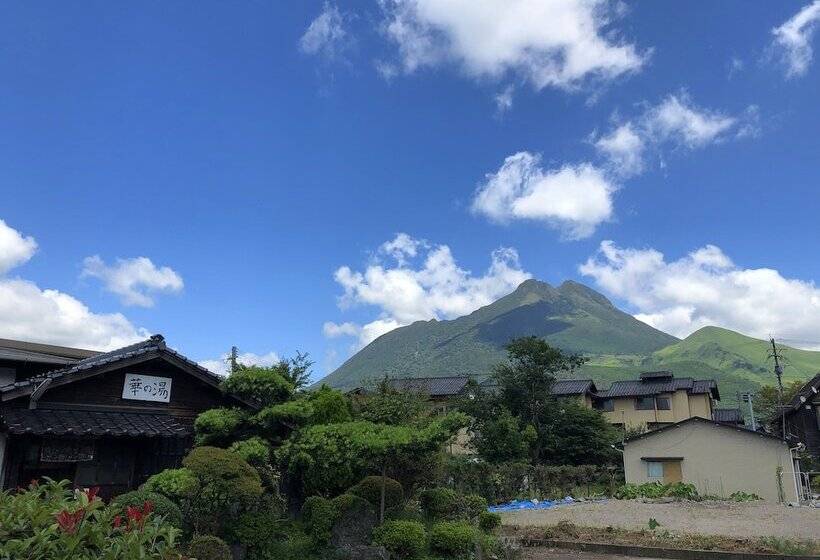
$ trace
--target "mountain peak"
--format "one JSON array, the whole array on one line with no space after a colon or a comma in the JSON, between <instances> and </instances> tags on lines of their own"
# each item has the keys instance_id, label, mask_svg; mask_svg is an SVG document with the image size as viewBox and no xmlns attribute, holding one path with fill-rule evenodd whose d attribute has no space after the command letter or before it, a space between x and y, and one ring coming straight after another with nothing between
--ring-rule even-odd
<instances>
[{"instance_id":1,"label":"mountain peak","mask_svg":"<svg viewBox=\"0 0 820 560\"><path fill-rule=\"evenodd\" d=\"M558 287L558 291L565 295L576 295L593 301L599 304L609 307L614 307L612 303L605 296L589 287L573 280L566 280Z\"/></svg>"}]
</instances>

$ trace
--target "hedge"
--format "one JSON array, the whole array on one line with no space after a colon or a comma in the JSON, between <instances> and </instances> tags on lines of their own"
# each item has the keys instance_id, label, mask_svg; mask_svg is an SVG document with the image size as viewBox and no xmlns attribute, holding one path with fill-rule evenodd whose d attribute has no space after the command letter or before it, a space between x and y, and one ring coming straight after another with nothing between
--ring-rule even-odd
<instances>
[{"instance_id":1,"label":"hedge","mask_svg":"<svg viewBox=\"0 0 820 560\"><path fill-rule=\"evenodd\" d=\"M533 465L521 463L508 463L492 464L481 461L476 462L464 457L450 456L445 461L437 482L440 486L448 486L464 494L477 494L483 497L491 504L505 502L513 499L535 497L543 499L563 497L567 495L590 495L600 493L611 495L623 482L623 471L620 469L589 465L571 466L561 466Z\"/></svg>"}]
</instances>

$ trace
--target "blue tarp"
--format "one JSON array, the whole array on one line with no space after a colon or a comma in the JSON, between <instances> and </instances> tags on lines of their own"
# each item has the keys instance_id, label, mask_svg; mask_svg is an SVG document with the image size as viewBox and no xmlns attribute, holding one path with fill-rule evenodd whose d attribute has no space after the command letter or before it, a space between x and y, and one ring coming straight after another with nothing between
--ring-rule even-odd
<instances>
[{"instance_id":1,"label":"blue tarp","mask_svg":"<svg viewBox=\"0 0 820 560\"><path fill-rule=\"evenodd\" d=\"M556 506L575 503L575 500L568 496L563 499L554 501L546 500L517 500L489 507L487 511L494 512L504 512L522 510L538 510L549 509Z\"/></svg>"}]
</instances>

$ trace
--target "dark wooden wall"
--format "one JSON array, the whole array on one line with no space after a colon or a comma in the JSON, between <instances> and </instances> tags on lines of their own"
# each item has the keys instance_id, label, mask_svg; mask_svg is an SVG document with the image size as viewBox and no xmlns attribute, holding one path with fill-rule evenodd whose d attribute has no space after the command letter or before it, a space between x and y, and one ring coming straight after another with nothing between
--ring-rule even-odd
<instances>
[{"instance_id":1,"label":"dark wooden wall","mask_svg":"<svg viewBox=\"0 0 820 560\"><path fill-rule=\"evenodd\" d=\"M166 412L176 416L193 417L208 409L227 405L231 405L218 388L212 386L161 358L116 370L48 389L39 401L39 408L48 408L57 405L69 405L73 409L116 410L139 412ZM122 399L122 393L126 373L147 375L172 378L170 403Z\"/></svg>"}]
</instances>

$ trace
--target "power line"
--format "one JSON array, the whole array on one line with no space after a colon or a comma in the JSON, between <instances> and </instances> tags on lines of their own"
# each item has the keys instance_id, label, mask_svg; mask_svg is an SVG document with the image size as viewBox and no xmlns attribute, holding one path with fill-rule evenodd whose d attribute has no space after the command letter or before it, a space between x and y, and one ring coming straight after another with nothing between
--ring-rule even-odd
<instances>
[{"instance_id":1,"label":"power line","mask_svg":"<svg viewBox=\"0 0 820 560\"><path fill-rule=\"evenodd\" d=\"M785 415L783 409L783 388L782 379L783 371L780 362L781 358L783 357L781 352L776 345L773 336L770 340L772 350L768 358L773 358L775 363L774 370L778 383L778 411L781 417L782 435L784 441L786 438L786 426Z\"/></svg>"}]
</instances>

